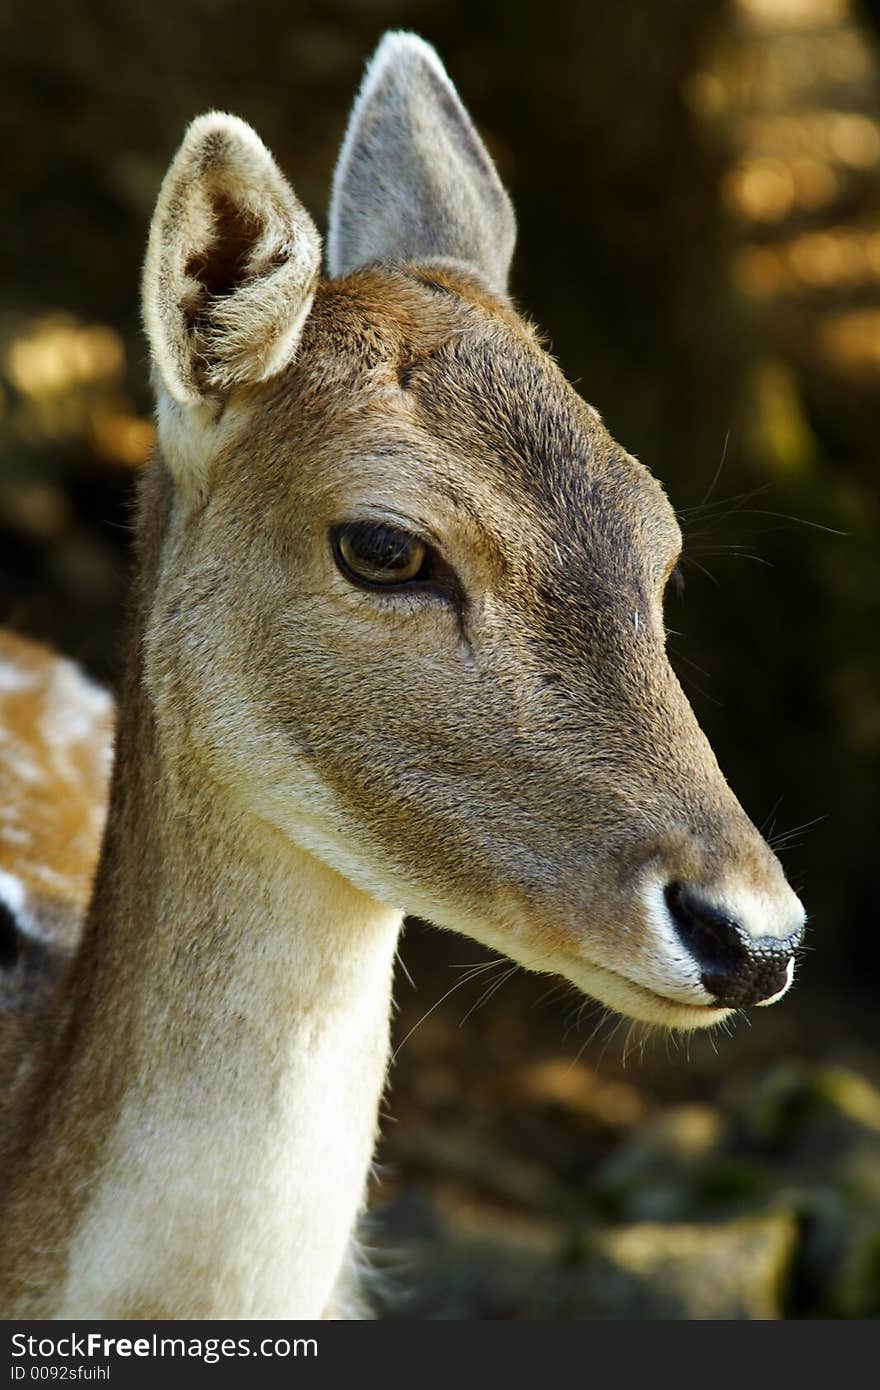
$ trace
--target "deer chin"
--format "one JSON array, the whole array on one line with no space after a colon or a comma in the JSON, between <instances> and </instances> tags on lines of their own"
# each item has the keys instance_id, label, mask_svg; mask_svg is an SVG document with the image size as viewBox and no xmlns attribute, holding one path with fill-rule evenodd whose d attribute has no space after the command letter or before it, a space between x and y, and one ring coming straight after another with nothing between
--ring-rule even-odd
<instances>
[{"instance_id":1,"label":"deer chin","mask_svg":"<svg viewBox=\"0 0 880 1390\"><path fill-rule=\"evenodd\" d=\"M675 1031L692 1031L711 1027L720 1023L732 1013L731 1009L710 1004L689 1004L661 994L607 967L576 958L564 969L565 976L587 995L624 1016L641 1022Z\"/></svg>"}]
</instances>

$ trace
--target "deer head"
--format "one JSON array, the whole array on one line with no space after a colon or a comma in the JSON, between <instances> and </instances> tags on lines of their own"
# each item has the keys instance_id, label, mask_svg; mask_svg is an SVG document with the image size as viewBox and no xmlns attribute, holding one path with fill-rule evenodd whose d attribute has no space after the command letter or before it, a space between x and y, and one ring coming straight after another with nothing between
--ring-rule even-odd
<instances>
[{"instance_id":1,"label":"deer head","mask_svg":"<svg viewBox=\"0 0 880 1390\"><path fill-rule=\"evenodd\" d=\"M662 596L682 543L675 515L658 481L610 437L597 414L570 386L506 294L515 231L511 205L483 144L432 48L409 34L385 38L365 77L336 171L328 235L329 278L321 280L319 233L256 134L235 117L215 113L194 121L165 180L153 222L144 283L144 313L158 395L160 453L145 486L140 525L163 535L147 617L144 671L164 760L179 778L208 778L236 815L257 817L375 898L476 938L536 970L559 972L598 1000L637 1018L686 1028L712 1024L736 1006L770 1002L788 989L805 916L779 864L728 788L666 657Z\"/></svg>"}]
</instances>

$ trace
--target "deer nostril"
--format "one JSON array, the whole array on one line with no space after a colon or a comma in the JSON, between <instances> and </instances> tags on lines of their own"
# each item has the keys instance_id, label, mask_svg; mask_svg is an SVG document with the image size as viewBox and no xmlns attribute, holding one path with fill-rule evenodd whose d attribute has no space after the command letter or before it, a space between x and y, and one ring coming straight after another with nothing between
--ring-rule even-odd
<instances>
[{"instance_id":1,"label":"deer nostril","mask_svg":"<svg viewBox=\"0 0 880 1390\"><path fill-rule=\"evenodd\" d=\"M739 921L706 901L692 887L675 881L665 888L665 900L680 939L699 967L703 986L720 1006L742 1007L768 1000L786 989L791 980L793 951L800 938L800 931L785 939L770 937L754 938Z\"/></svg>"},{"instance_id":2,"label":"deer nostril","mask_svg":"<svg viewBox=\"0 0 880 1390\"><path fill-rule=\"evenodd\" d=\"M734 919L708 903L692 889L679 881L666 886L665 895L666 904L675 923L680 938L702 970L715 974L728 974L736 970L746 962L748 954L741 927Z\"/></svg>"}]
</instances>

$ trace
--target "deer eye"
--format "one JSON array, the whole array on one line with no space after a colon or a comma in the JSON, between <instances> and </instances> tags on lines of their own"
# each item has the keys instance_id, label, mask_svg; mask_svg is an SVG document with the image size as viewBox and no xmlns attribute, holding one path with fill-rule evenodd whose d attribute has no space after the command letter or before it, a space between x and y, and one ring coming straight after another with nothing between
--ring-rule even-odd
<instances>
[{"instance_id":1,"label":"deer eye","mask_svg":"<svg viewBox=\"0 0 880 1390\"><path fill-rule=\"evenodd\" d=\"M393 588L428 579L430 568L428 547L418 537L404 530L373 522L352 522L338 527L333 534L334 555L337 565L344 576L354 583L371 587Z\"/></svg>"}]
</instances>

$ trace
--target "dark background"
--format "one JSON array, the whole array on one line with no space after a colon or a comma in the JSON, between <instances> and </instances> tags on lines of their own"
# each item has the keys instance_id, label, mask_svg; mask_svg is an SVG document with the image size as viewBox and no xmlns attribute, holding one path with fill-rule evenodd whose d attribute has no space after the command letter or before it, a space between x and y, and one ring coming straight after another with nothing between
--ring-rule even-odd
<instances>
[{"instance_id":1,"label":"dark background","mask_svg":"<svg viewBox=\"0 0 880 1390\"><path fill-rule=\"evenodd\" d=\"M621 441L663 479L686 529L685 596L669 605L672 657L733 786L757 823L781 837L782 858L811 915L809 946L794 994L725 1038L629 1043L563 991L546 999L548 981L485 972L468 982L461 967L490 959L476 947L412 923L404 942L396 1036L404 1044L394 1068L374 1237L391 1272L379 1296L388 1314L406 1316L866 1316L880 1314L880 1055L875 1004L878 969L876 791L880 766L880 473L880 6L835 0L343 0L195 0L122 6L103 0L74 7L48 1L0 10L0 619L61 648L109 683L117 678L132 474L152 447L146 354L137 319L139 269L153 198L187 120L210 106L234 110L258 128L322 227L333 163L363 63L386 27L411 27L436 44L494 155L519 213L514 293L547 332L564 368ZM459 981L460 987L408 1035L437 999Z\"/></svg>"}]
</instances>

